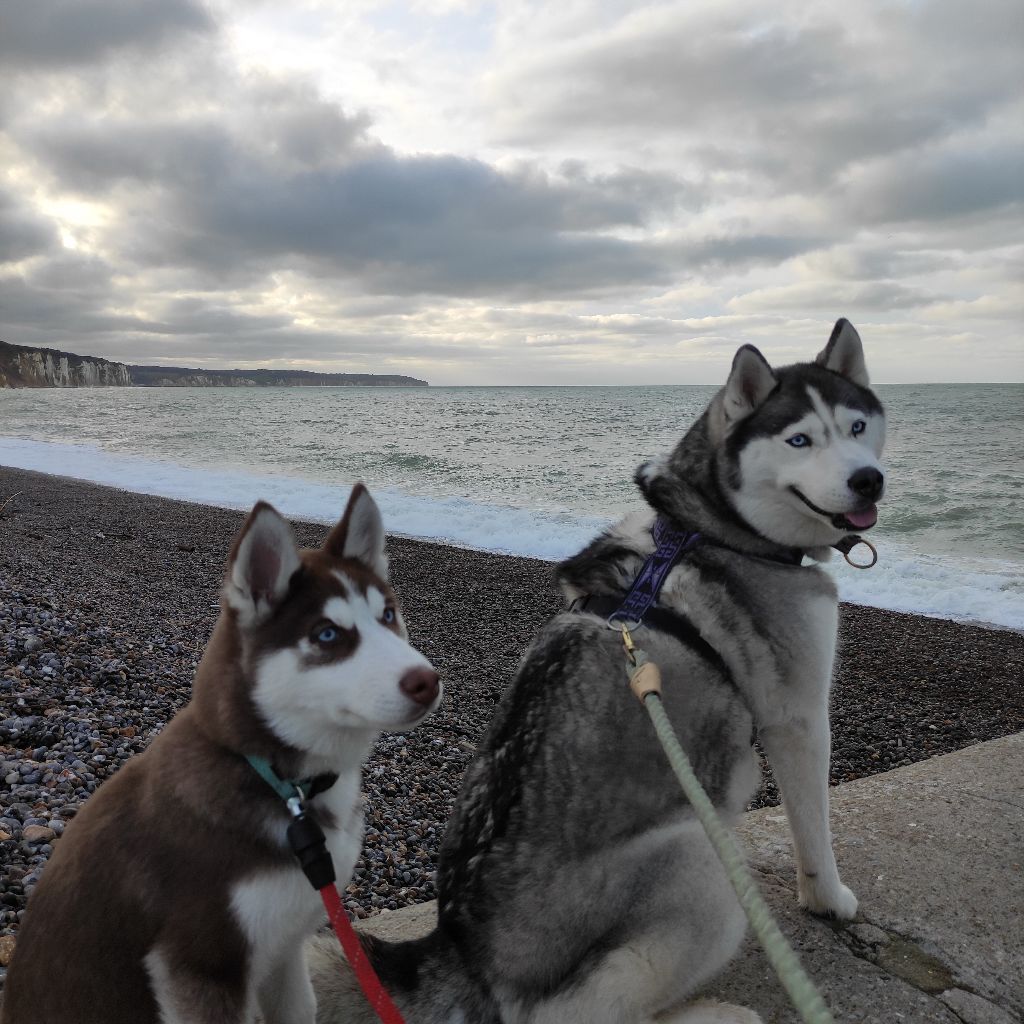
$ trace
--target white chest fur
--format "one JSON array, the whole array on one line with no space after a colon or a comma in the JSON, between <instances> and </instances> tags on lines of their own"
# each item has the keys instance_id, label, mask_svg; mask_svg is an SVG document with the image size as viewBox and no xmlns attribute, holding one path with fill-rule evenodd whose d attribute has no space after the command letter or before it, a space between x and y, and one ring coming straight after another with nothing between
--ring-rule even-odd
<instances>
[{"instance_id":1,"label":"white chest fur","mask_svg":"<svg viewBox=\"0 0 1024 1024\"><path fill-rule=\"evenodd\" d=\"M249 984L253 997L265 1011L266 993L271 988L275 996L299 1000L308 996L305 991L285 995L288 985L309 988L301 961L304 941L326 919L322 901L296 863L292 866L250 876L234 887L231 898L232 909L250 947ZM326 817L333 816L336 827L324 829L327 846L333 860L338 885L342 887L348 883L362 844L363 814L359 794L359 778L343 777L316 802ZM285 842L285 829L276 824L273 828L275 839Z\"/></svg>"},{"instance_id":2,"label":"white chest fur","mask_svg":"<svg viewBox=\"0 0 1024 1024\"><path fill-rule=\"evenodd\" d=\"M724 658L760 725L805 714L808 707L823 705L827 699L835 647L838 607L834 588L818 567L778 568L756 562L744 568L745 603L738 605L728 586L685 562L673 569L662 590L661 601L679 609L694 622L701 634Z\"/></svg>"}]
</instances>

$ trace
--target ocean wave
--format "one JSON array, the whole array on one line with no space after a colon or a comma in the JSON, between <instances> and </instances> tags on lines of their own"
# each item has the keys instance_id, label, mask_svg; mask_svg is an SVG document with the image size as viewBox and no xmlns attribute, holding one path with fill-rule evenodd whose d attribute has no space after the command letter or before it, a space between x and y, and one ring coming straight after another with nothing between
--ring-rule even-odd
<instances>
[{"instance_id":1,"label":"ocean wave","mask_svg":"<svg viewBox=\"0 0 1024 1024\"><path fill-rule=\"evenodd\" d=\"M1024 631L1024 571L1015 563L976 559L964 560L918 552L894 541L872 538L879 552L879 562L869 571L851 568L839 556L826 566L836 580L841 599L848 602L983 625Z\"/></svg>"},{"instance_id":2,"label":"ocean wave","mask_svg":"<svg viewBox=\"0 0 1024 1024\"><path fill-rule=\"evenodd\" d=\"M0 464L95 482L136 492L245 511L262 497L291 518L332 523L344 507L353 481L330 485L283 472L256 473L227 467L191 466L169 461L114 453L93 445L51 443L13 438L0 438ZM829 564L843 601L1024 631L1024 572L1018 563L930 555L880 536L875 542L879 549L880 561L869 573L854 569L838 558ZM567 557L588 542L611 519L569 511L542 511L484 503L461 497L431 497L407 494L396 488L377 488L368 480L392 534L552 561Z\"/></svg>"}]
</instances>

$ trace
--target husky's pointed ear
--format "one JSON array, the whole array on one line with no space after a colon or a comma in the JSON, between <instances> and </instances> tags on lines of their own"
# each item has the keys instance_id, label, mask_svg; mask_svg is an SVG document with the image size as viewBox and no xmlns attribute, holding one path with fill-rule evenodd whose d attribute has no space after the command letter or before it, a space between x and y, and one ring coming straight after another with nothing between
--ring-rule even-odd
<instances>
[{"instance_id":1,"label":"husky's pointed ear","mask_svg":"<svg viewBox=\"0 0 1024 1024\"><path fill-rule=\"evenodd\" d=\"M840 374L860 386L867 387L870 383L860 337L853 325L844 318L840 318L836 323L826 346L816 358L815 363Z\"/></svg>"},{"instance_id":2,"label":"husky's pointed ear","mask_svg":"<svg viewBox=\"0 0 1024 1024\"><path fill-rule=\"evenodd\" d=\"M290 526L271 505L261 500L255 505L235 541L228 562L224 591L225 600L236 611L243 626L252 626L265 618L287 594L291 578L301 565L297 546Z\"/></svg>"},{"instance_id":3,"label":"husky's pointed ear","mask_svg":"<svg viewBox=\"0 0 1024 1024\"><path fill-rule=\"evenodd\" d=\"M723 395L723 408L726 419L729 423L737 422L754 412L777 385L777 379L768 363L758 349L751 345L744 345L736 353Z\"/></svg>"},{"instance_id":4,"label":"husky's pointed ear","mask_svg":"<svg viewBox=\"0 0 1024 1024\"><path fill-rule=\"evenodd\" d=\"M386 578L388 565L385 553L385 535L381 516L378 506L363 483L357 482L353 488L343 517L333 529L324 544L324 549L337 558L350 558L360 561L369 566L382 578Z\"/></svg>"}]
</instances>

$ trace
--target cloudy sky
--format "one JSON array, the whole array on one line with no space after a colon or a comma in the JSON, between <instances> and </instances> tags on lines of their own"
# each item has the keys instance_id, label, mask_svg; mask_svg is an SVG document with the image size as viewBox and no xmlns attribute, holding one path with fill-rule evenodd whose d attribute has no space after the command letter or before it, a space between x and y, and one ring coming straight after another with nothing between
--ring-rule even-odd
<instances>
[{"instance_id":1,"label":"cloudy sky","mask_svg":"<svg viewBox=\"0 0 1024 1024\"><path fill-rule=\"evenodd\" d=\"M719 382L738 343L753 342L778 363L810 356L842 314L859 326L878 381L1024 380L1024 10L1018 0L869 0L861 4L700 0L660 3L427 0L405 3L311 0L0 0L0 338L133 362L215 367L267 366L412 374L438 384Z\"/></svg>"}]
</instances>

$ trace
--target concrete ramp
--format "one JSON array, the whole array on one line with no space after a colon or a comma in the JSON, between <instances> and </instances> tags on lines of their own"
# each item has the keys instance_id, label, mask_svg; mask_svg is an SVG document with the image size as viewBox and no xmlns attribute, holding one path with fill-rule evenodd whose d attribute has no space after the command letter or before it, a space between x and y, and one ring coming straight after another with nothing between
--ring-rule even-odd
<instances>
[{"instance_id":1,"label":"concrete ramp","mask_svg":"<svg viewBox=\"0 0 1024 1024\"><path fill-rule=\"evenodd\" d=\"M837 1021L843 1024L1020 1024L1024 1019L1024 732L834 788L831 795L834 844L843 878L861 900L857 921L842 925L813 918L796 907L796 878L787 827L781 807L748 813L739 829L754 873L781 926L823 994ZM732 966L705 994L757 1009L768 1024L800 1024L759 948L750 937ZM393 940L429 932L436 916L433 903L374 917L359 927Z\"/></svg>"}]
</instances>

